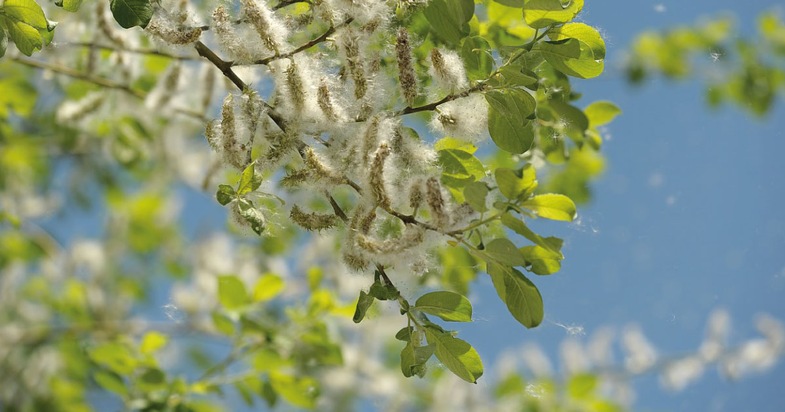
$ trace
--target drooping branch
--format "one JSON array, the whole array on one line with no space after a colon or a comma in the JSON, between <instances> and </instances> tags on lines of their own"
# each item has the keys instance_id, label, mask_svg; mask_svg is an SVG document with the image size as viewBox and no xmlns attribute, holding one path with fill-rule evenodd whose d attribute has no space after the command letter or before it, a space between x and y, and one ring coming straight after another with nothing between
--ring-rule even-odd
<instances>
[{"instance_id":1,"label":"drooping branch","mask_svg":"<svg viewBox=\"0 0 785 412\"><path fill-rule=\"evenodd\" d=\"M171 59L184 61L189 60L198 60L198 57L190 56L176 55L151 49L142 49L126 47L105 45L92 42L63 42L61 43L57 43L57 47L75 47L92 48L109 51L120 52L126 52L136 54L146 55L169 58Z\"/></svg>"},{"instance_id":2,"label":"drooping branch","mask_svg":"<svg viewBox=\"0 0 785 412\"><path fill-rule=\"evenodd\" d=\"M112 81L112 80L101 77L95 76L72 69L67 67L46 63L31 59L15 56L10 57L10 59L20 64L39 69L46 70L97 85L109 89L119 90L132 96L139 99L143 99L147 96L143 92L133 89L129 85Z\"/></svg>"}]
</instances>

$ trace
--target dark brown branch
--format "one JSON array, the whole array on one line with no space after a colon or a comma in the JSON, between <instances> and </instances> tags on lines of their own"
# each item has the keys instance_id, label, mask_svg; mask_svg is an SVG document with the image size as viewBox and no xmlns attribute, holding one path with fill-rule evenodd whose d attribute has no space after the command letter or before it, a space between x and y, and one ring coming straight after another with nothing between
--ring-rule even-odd
<instances>
[{"instance_id":1,"label":"dark brown branch","mask_svg":"<svg viewBox=\"0 0 785 412\"><path fill-rule=\"evenodd\" d=\"M289 52L282 54L277 54L254 62L254 64L264 65L268 65L270 62L290 57L323 42L339 28L350 24L353 20L353 18L349 18L345 21L337 26L332 26L321 35Z\"/></svg>"},{"instance_id":2,"label":"dark brown branch","mask_svg":"<svg viewBox=\"0 0 785 412\"><path fill-rule=\"evenodd\" d=\"M452 94L445 97L438 101L426 105L415 107L407 107L395 113L394 116L396 117L408 114L425 111L434 111L438 106L451 101L468 96L472 93L486 89L485 83L478 83L478 84L457 94Z\"/></svg>"},{"instance_id":3,"label":"dark brown branch","mask_svg":"<svg viewBox=\"0 0 785 412\"><path fill-rule=\"evenodd\" d=\"M200 41L195 42L195 48L198 54L209 61L225 75L236 87L242 91L246 90L247 86L232 70L232 62L226 61L217 56L210 48Z\"/></svg>"},{"instance_id":4,"label":"dark brown branch","mask_svg":"<svg viewBox=\"0 0 785 412\"><path fill-rule=\"evenodd\" d=\"M232 62L223 60L201 41L197 41L195 44L195 48L200 56L205 58L221 71L223 75L229 79L239 90L244 91L249 87L236 75L232 69ZM265 101L262 102L266 109L266 113L282 131L286 131L286 123L282 116L271 106Z\"/></svg>"}]
</instances>

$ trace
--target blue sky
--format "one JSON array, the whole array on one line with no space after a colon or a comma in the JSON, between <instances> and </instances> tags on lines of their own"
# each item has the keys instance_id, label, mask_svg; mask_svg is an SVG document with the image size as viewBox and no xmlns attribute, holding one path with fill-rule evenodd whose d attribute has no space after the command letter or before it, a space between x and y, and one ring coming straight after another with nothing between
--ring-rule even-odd
<instances>
[{"instance_id":1,"label":"blue sky","mask_svg":"<svg viewBox=\"0 0 785 412\"><path fill-rule=\"evenodd\" d=\"M547 278L534 279L545 299L546 322L535 330L523 330L506 317L504 306L492 300L490 282L481 282L477 317L488 319L461 332L467 340L500 333L504 337L476 344L484 356L508 344L534 342L556 358L559 342L567 336L566 330L554 323L583 326L587 338L601 326L619 327L637 322L651 342L664 354L694 351L701 343L708 314L719 307L729 311L732 321L731 343L754 337L753 316L764 311L785 320L785 217L780 210L785 199L785 161L785 108L780 98L767 118L757 121L737 107L726 106L712 111L705 105L702 81L670 82L657 79L638 89L628 86L618 65L634 36L644 30L692 24L700 19L732 13L742 34L754 34L756 18L762 11L774 9L776 1L749 1L633 2L601 0L587 1L581 19L602 30L608 43L608 71L599 78L577 83L574 88L585 94L579 106L595 100L611 100L625 112L609 126L610 138L603 147L609 167L594 188L593 201L580 209L580 225L541 224L540 233L555 233L566 238L565 260L562 271ZM636 410L655 411L737 410L780 411L785 405L781 393L785 367L781 362L765 375L748 377L739 382L729 382L711 368L698 383L675 395L661 389L654 375L636 379Z\"/></svg>"}]
</instances>

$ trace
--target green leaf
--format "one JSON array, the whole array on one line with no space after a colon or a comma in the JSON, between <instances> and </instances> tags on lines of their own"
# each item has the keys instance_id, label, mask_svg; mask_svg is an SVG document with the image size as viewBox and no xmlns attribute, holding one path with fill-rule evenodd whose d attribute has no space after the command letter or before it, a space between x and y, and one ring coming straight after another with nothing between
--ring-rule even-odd
<instances>
[{"instance_id":1,"label":"green leaf","mask_svg":"<svg viewBox=\"0 0 785 412\"><path fill-rule=\"evenodd\" d=\"M591 51L592 57L596 60L601 60L605 59L606 49L605 43L598 31L594 28L583 23L569 23L562 26L554 27L550 29L547 33L550 39L556 41L567 39L573 39L578 40L581 44L581 50L587 49Z\"/></svg>"},{"instance_id":2,"label":"green leaf","mask_svg":"<svg viewBox=\"0 0 785 412\"><path fill-rule=\"evenodd\" d=\"M511 267L500 265L493 263L488 263L488 271L498 295L502 301L504 301L509 311L517 321L528 328L535 327L540 324L543 318L544 314L542 297L534 284L519 271Z\"/></svg>"},{"instance_id":3,"label":"green leaf","mask_svg":"<svg viewBox=\"0 0 785 412\"><path fill-rule=\"evenodd\" d=\"M93 372L93 378L99 386L107 390L115 393L121 396L124 396L128 394L128 388L122 377L115 373L108 371L98 369Z\"/></svg>"},{"instance_id":4,"label":"green leaf","mask_svg":"<svg viewBox=\"0 0 785 412\"><path fill-rule=\"evenodd\" d=\"M539 79L535 73L529 70L517 67L507 65L499 68L499 73L504 79L502 84L508 87L513 87L520 86L527 87L531 89L536 89Z\"/></svg>"},{"instance_id":5,"label":"green leaf","mask_svg":"<svg viewBox=\"0 0 785 412\"><path fill-rule=\"evenodd\" d=\"M472 182L465 186L463 193L465 200L475 211L482 213L488 210L486 206L486 200L489 190L486 184L482 182Z\"/></svg>"},{"instance_id":6,"label":"green leaf","mask_svg":"<svg viewBox=\"0 0 785 412\"><path fill-rule=\"evenodd\" d=\"M268 301L280 294L284 287L284 280L279 276L272 273L267 273L261 276L254 286L252 294L253 301L258 302Z\"/></svg>"},{"instance_id":7,"label":"green leaf","mask_svg":"<svg viewBox=\"0 0 785 412\"><path fill-rule=\"evenodd\" d=\"M230 185L221 184L216 194L216 198L221 205L225 205L236 199L237 195L234 189Z\"/></svg>"},{"instance_id":8,"label":"green leaf","mask_svg":"<svg viewBox=\"0 0 785 412\"><path fill-rule=\"evenodd\" d=\"M360 293L353 318L354 323L359 323L363 320L365 316L367 311L374 302L374 297L364 291L360 291Z\"/></svg>"},{"instance_id":9,"label":"green leaf","mask_svg":"<svg viewBox=\"0 0 785 412\"><path fill-rule=\"evenodd\" d=\"M544 238L530 230L522 220L517 219L508 213L505 213L500 217L503 224L518 234L523 236L527 239L534 243L534 244L560 254L561 240L557 238L550 237L548 238Z\"/></svg>"},{"instance_id":10,"label":"green leaf","mask_svg":"<svg viewBox=\"0 0 785 412\"><path fill-rule=\"evenodd\" d=\"M223 275L218 277L218 299L222 306L229 310L240 309L249 303L249 298L244 284L237 276L231 275Z\"/></svg>"},{"instance_id":11,"label":"green leaf","mask_svg":"<svg viewBox=\"0 0 785 412\"><path fill-rule=\"evenodd\" d=\"M262 348L254 352L253 354L251 363L255 371L261 373L279 369L289 365L289 363L284 359L281 356L278 352L268 347L269 348Z\"/></svg>"},{"instance_id":12,"label":"green leaf","mask_svg":"<svg viewBox=\"0 0 785 412\"><path fill-rule=\"evenodd\" d=\"M478 80L483 80L487 79L494 69L494 61L491 52L491 47L485 39L477 36L465 38L460 51L460 56L464 63L468 78L473 81Z\"/></svg>"},{"instance_id":13,"label":"green leaf","mask_svg":"<svg viewBox=\"0 0 785 412\"><path fill-rule=\"evenodd\" d=\"M469 152L458 149L444 149L438 151L438 161L442 168L442 174L441 181L451 191L458 202L463 201L461 188L462 190L467 184L483 178L485 175L484 167L481 161L475 157Z\"/></svg>"},{"instance_id":14,"label":"green leaf","mask_svg":"<svg viewBox=\"0 0 785 412\"><path fill-rule=\"evenodd\" d=\"M538 184L534 167L530 164L526 164L523 168L517 171L507 168L499 168L495 170L495 179L500 192L511 201L515 201L522 198L528 197L536 188Z\"/></svg>"},{"instance_id":15,"label":"green leaf","mask_svg":"<svg viewBox=\"0 0 785 412\"><path fill-rule=\"evenodd\" d=\"M532 122L527 118L533 114L536 107L536 101L530 94L523 90L517 89L509 89L502 91L495 90L485 93L485 98L489 105L488 112L488 126L491 137L498 147L511 153L520 154L529 150L533 144L534 136Z\"/></svg>"},{"instance_id":16,"label":"green leaf","mask_svg":"<svg viewBox=\"0 0 785 412\"><path fill-rule=\"evenodd\" d=\"M126 29L138 26L145 29L153 15L153 8L152 3L148 0L110 0L110 8L115 19L121 26Z\"/></svg>"},{"instance_id":17,"label":"green leaf","mask_svg":"<svg viewBox=\"0 0 785 412\"><path fill-rule=\"evenodd\" d=\"M268 408L272 408L277 404L278 396L270 382L266 380L262 383L261 394L262 398L264 399L267 404Z\"/></svg>"},{"instance_id":18,"label":"green leaf","mask_svg":"<svg viewBox=\"0 0 785 412\"><path fill-rule=\"evenodd\" d=\"M135 382L141 391L150 392L152 391L165 389L166 381L166 376L164 372L158 368L148 367L139 375Z\"/></svg>"},{"instance_id":19,"label":"green leaf","mask_svg":"<svg viewBox=\"0 0 785 412\"><path fill-rule=\"evenodd\" d=\"M588 119L582 110L565 102L557 100L552 100L543 106L550 109L553 114L557 117L559 123L563 125L562 132L566 134L577 142L582 143L585 137L585 133L589 126Z\"/></svg>"},{"instance_id":20,"label":"green leaf","mask_svg":"<svg viewBox=\"0 0 785 412\"><path fill-rule=\"evenodd\" d=\"M592 103L583 110L588 119L590 127L594 128L611 122L615 117L621 113L621 110L613 103L606 101L598 101Z\"/></svg>"},{"instance_id":21,"label":"green leaf","mask_svg":"<svg viewBox=\"0 0 785 412\"><path fill-rule=\"evenodd\" d=\"M2 58L7 50L8 38L5 33L5 30L3 25L2 24L2 20L0 20L0 58Z\"/></svg>"},{"instance_id":22,"label":"green leaf","mask_svg":"<svg viewBox=\"0 0 785 412\"><path fill-rule=\"evenodd\" d=\"M411 341L411 337L414 330L413 326L408 326L401 329L396 333L395 338L398 340L407 342Z\"/></svg>"},{"instance_id":23,"label":"green leaf","mask_svg":"<svg viewBox=\"0 0 785 412\"><path fill-rule=\"evenodd\" d=\"M83 0L63 0L62 5L63 9L70 12L74 12L78 11L81 6L83 2Z\"/></svg>"},{"instance_id":24,"label":"green leaf","mask_svg":"<svg viewBox=\"0 0 785 412\"><path fill-rule=\"evenodd\" d=\"M251 201L247 199L240 199L237 203L238 210L240 214L250 225L252 229L257 235L261 235L263 233L265 226L265 221L264 216L260 210L256 209Z\"/></svg>"},{"instance_id":25,"label":"green leaf","mask_svg":"<svg viewBox=\"0 0 785 412\"><path fill-rule=\"evenodd\" d=\"M567 392L571 398L578 399L591 399L593 394L597 387L599 382L597 376L589 373L581 373L571 376L567 383Z\"/></svg>"},{"instance_id":26,"label":"green leaf","mask_svg":"<svg viewBox=\"0 0 785 412\"><path fill-rule=\"evenodd\" d=\"M540 51L545 60L557 70L567 75L580 78L592 78L600 75L604 69L604 60L595 58L592 51L587 44L581 42L575 39L567 38L567 39L551 42L544 42L538 43L536 50Z\"/></svg>"},{"instance_id":27,"label":"green leaf","mask_svg":"<svg viewBox=\"0 0 785 412\"><path fill-rule=\"evenodd\" d=\"M484 166L480 160L468 152L457 149L445 149L438 151L438 161L442 168L443 174L458 178L466 178L473 177L479 180L485 176Z\"/></svg>"},{"instance_id":28,"label":"green leaf","mask_svg":"<svg viewBox=\"0 0 785 412\"><path fill-rule=\"evenodd\" d=\"M496 2L505 5L505 6L519 8L524 7L526 0L493 0Z\"/></svg>"},{"instance_id":29,"label":"green leaf","mask_svg":"<svg viewBox=\"0 0 785 412\"><path fill-rule=\"evenodd\" d=\"M555 220L566 221L570 221L574 220L577 214L575 203L569 197L559 194L543 194L529 198L522 203L522 206L533 211L540 217Z\"/></svg>"},{"instance_id":30,"label":"green leaf","mask_svg":"<svg viewBox=\"0 0 785 412\"><path fill-rule=\"evenodd\" d=\"M436 316L446 321L465 322L470 322L472 315L472 307L470 301L465 297L457 293L446 291L434 291L426 294L417 299L414 309Z\"/></svg>"},{"instance_id":31,"label":"green leaf","mask_svg":"<svg viewBox=\"0 0 785 412\"><path fill-rule=\"evenodd\" d=\"M527 265L533 273L540 275L548 275L559 271L561 266L560 262L563 260L563 256L560 252L556 252L538 245L533 246L527 246L520 249L520 250L526 261ZM555 238L548 238L551 239L562 240Z\"/></svg>"},{"instance_id":32,"label":"green leaf","mask_svg":"<svg viewBox=\"0 0 785 412\"><path fill-rule=\"evenodd\" d=\"M135 369L138 364L138 360L133 356L128 346L118 343L111 342L104 343L95 347L88 349L88 355L93 361L103 366L120 375L130 375Z\"/></svg>"},{"instance_id":33,"label":"green leaf","mask_svg":"<svg viewBox=\"0 0 785 412\"><path fill-rule=\"evenodd\" d=\"M432 32L438 37L449 43L454 44L460 43L461 39L469 34L470 30L468 23L472 18L474 11L474 4L473 0L431 0L428 5L424 10L424 14L432 28Z\"/></svg>"},{"instance_id":34,"label":"green leaf","mask_svg":"<svg viewBox=\"0 0 785 412\"><path fill-rule=\"evenodd\" d=\"M569 0L564 7L561 0L528 0L523 8L523 15L524 19L529 26L535 28L544 28L556 24L560 24L569 22L580 12L583 7L583 0Z\"/></svg>"},{"instance_id":35,"label":"green leaf","mask_svg":"<svg viewBox=\"0 0 785 412\"><path fill-rule=\"evenodd\" d=\"M8 36L15 44L18 50L27 56L31 56L34 51L39 50L43 47L43 39L38 29L26 23L10 19L9 17L0 14L0 25L5 25L8 32Z\"/></svg>"},{"instance_id":36,"label":"green leaf","mask_svg":"<svg viewBox=\"0 0 785 412\"><path fill-rule=\"evenodd\" d=\"M461 140L451 137L447 136L440 139L434 143L434 150L439 151L450 149L455 149L466 152L472 154L476 152L477 148L476 146L463 140Z\"/></svg>"},{"instance_id":37,"label":"green leaf","mask_svg":"<svg viewBox=\"0 0 785 412\"><path fill-rule=\"evenodd\" d=\"M512 266L524 266L526 262L523 256L515 245L508 238L497 238L489 242L484 250L484 254L491 258L494 261L488 263L494 263Z\"/></svg>"},{"instance_id":38,"label":"green leaf","mask_svg":"<svg viewBox=\"0 0 785 412\"><path fill-rule=\"evenodd\" d=\"M478 353L470 344L458 338L453 337L450 333L443 332L430 328L425 329L428 342L434 346L434 353L439 360L451 371L457 376L466 381L472 383L476 383L477 379L483 375L483 365Z\"/></svg>"},{"instance_id":39,"label":"green leaf","mask_svg":"<svg viewBox=\"0 0 785 412\"><path fill-rule=\"evenodd\" d=\"M394 285L390 284L383 284L379 281L375 281L372 285L368 293L373 297L379 300L397 300L401 293L396 289Z\"/></svg>"},{"instance_id":40,"label":"green leaf","mask_svg":"<svg viewBox=\"0 0 785 412\"><path fill-rule=\"evenodd\" d=\"M255 170L255 163L252 163L244 169L241 175L237 190L237 194L241 196L254 191L259 188L262 182L262 175Z\"/></svg>"},{"instance_id":41,"label":"green leaf","mask_svg":"<svg viewBox=\"0 0 785 412\"><path fill-rule=\"evenodd\" d=\"M415 368L418 366L415 361L414 347L411 342L407 342L407 343L402 350L400 356L400 365L402 373L406 378L411 377L416 375Z\"/></svg>"},{"instance_id":42,"label":"green leaf","mask_svg":"<svg viewBox=\"0 0 785 412\"><path fill-rule=\"evenodd\" d=\"M211 315L213 326L221 333L227 336L232 336L235 331L235 326L233 321L225 314L221 312L215 311Z\"/></svg>"},{"instance_id":43,"label":"green leaf","mask_svg":"<svg viewBox=\"0 0 785 412\"><path fill-rule=\"evenodd\" d=\"M164 347L168 343L168 338L167 336L155 331L148 331L144 336L140 345L140 352L143 354L148 355L153 353Z\"/></svg>"},{"instance_id":44,"label":"green leaf","mask_svg":"<svg viewBox=\"0 0 785 412\"><path fill-rule=\"evenodd\" d=\"M316 400L320 391L318 381L310 377L294 376L274 371L269 374L270 383L275 391L277 393L287 401L292 404L299 407L311 409L316 406Z\"/></svg>"},{"instance_id":45,"label":"green leaf","mask_svg":"<svg viewBox=\"0 0 785 412\"><path fill-rule=\"evenodd\" d=\"M401 369L404 376L407 377L415 376L424 377L426 370L425 365L430 358L434 354L434 349L432 345L422 346L417 346L411 342L408 342L403 349L401 353Z\"/></svg>"},{"instance_id":46,"label":"green leaf","mask_svg":"<svg viewBox=\"0 0 785 412\"><path fill-rule=\"evenodd\" d=\"M28 25L38 29L48 29L50 25L41 7L33 0L6 0L0 4L2 13L6 17L10 20Z\"/></svg>"}]
</instances>

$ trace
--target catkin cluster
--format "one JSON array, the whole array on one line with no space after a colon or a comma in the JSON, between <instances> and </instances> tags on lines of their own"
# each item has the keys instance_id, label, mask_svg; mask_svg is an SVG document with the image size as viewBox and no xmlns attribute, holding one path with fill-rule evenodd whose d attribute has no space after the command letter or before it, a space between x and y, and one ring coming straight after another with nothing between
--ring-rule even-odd
<instances>
[{"instance_id":1,"label":"catkin cluster","mask_svg":"<svg viewBox=\"0 0 785 412\"><path fill-rule=\"evenodd\" d=\"M456 96L435 109L431 126L438 132L473 141L483 136L487 109L482 96L464 93L470 87L462 61L453 49L433 49L423 58L416 58L417 36L392 23L395 13L418 7L418 2L399 3L368 0L325 0L312 3L302 14L293 14L288 7L274 8L265 0L241 0L238 5L220 5L212 10L208 32L191 32L182 13L161 14L150 32L170 43L179 44L198 38L205 43L218 45L216 52L249 81L248 89L229 94L223 101L219 118L208 123L205 135L223 164L242 170L252 163L264 176L277 176L279 185L293 193L289 219L307 230L339 229L345 234L342 252L347 267L364 271L374 264L399 265L404 261L423 268L429 246L467 218L467 208L458 207L443 185L435 151L405 124L401 111L450 95ZM324 196L333 209L312 210L297 201L309 193ZM350 202L336 203L331 193L351 191ZM242 65L251 68L251 72L238 70ZM200 106L209 107L209 99Z\"/></svg>"}]
</instances>

